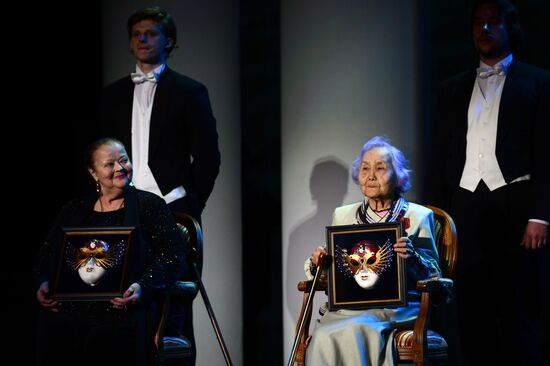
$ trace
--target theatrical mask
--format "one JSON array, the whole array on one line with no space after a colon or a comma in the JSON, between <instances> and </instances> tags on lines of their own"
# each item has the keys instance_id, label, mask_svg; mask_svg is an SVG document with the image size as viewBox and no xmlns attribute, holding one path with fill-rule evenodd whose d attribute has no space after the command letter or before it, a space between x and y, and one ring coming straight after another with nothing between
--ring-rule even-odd
<instances>
[{"instance_id":1,"label":"theatrical mask","mask_svg":"<svg viewBox=\"0 0 550 366\"><path fill-rule=\"evenodd\" d=\"M105 277L109 270L115 267L121 262L124 252L124 246L122 241L116 245L110 245L104 241L97 239L88 240L81 248L76 248L71 245L67 245L67 263L71 269L76 270L83 282L91 286L95 286L101 282Z\"/></svg>"},{"instance_id":2,"label":"theatrical mask","mask_svg":"<svg viewBox=\"0 0 550 366\"><path fill-rule=\"evenodd\" d=\"M336 245L336 259L339 270L347 277L353 277L359 286L364 289L370 289L374 287L378 280L381 273L385 271L391 264L393 257L393 247L389 239L384 245L380 246L366 240L363 240L354 245L350 255L347 250Z\"/></svg>"}]
</instances>

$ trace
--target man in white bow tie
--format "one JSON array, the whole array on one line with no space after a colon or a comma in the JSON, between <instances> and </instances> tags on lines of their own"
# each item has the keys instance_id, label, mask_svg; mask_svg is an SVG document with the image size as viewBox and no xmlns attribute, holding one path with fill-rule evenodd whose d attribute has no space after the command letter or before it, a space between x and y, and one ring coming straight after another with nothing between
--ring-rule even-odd
<instances>
[{"instance_id":1,"label":"man in white bow tie","mask_svg":"<svg viewBox=\"0 0 550 366\"><path fill-rule=\"evenodd\" d=\"M433 134L428 195L431 203L446 209L455 220L459 239L459 248L456 289L464 364L522 364L541 365L538 333L536 328L541 302L539 283L540 279L539 256L542 249L548 246L548 227L550 220L550 185L547 147L550 136L550 72L518 61L512 53L520 39L516 8L506 0L482 0L475 2L472 13L472 33L474 46L479 56L479 68L458 75L442 83L439 95ZM511 268L518 270L522 275L511 275Z\"/></svg>"},{"instance_id":2,"label":"man in white bow tie","mask_svg":"<svg viewBox=\"0 0 550 366\"><path fill-rule=\"evenodd\" d=\"M102 134L119 139L128 148L134 168L133 183L137 188L155 193L164 198L172 210L188 213L199 220L219 172L220 158L216 121L213 115L206 87L199 82L174 71L167 66L167 59L177 44L177 34L174 20L163 8L149 7L137 11L128 18L127 27L131 51L136 60L135 72L105 87L102 99ZM190 302L186 306L185 313L169 323L168 335L178 336L182 333L194 344L191 313L192 307Z\"/></svg>"}]
</instances>

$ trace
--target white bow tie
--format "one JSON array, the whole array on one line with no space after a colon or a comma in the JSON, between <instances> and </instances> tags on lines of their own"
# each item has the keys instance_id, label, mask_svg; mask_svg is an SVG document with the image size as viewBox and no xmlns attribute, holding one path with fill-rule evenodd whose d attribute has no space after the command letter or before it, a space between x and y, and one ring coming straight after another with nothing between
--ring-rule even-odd
<instances>
[{"instance_id":1,"label":"white bow tie","mask_svg":"<svg viewBox=\"0 0 550 366\"><path fill-rule=\"evenodd\" d=\"M485 68L481 68L477 71L479 71L478 76L483 79L485 79L493 75L497 75L502 76L506 75L506 71L502 66L498 66L495 68L490 68L492 67Z\"/></svg>"},{"instance_id":2,"label":"white bow tie","mask_svg":"<svg viewBox=\"0 0 550 366\"><path fill-rule=\"evenodd\" d=\"M157 82L157 80L154 73L152 72L151 72L147 74L135 73L131 73L131 78L134 83L139 84L143 83L147 81L155 83Z\"/></svg>"}]
</instances>

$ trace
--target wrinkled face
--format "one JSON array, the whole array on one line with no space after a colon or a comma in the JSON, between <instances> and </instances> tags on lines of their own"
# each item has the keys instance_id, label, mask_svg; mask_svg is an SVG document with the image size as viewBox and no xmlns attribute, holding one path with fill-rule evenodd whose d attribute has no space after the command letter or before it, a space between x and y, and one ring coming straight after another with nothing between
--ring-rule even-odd
<instances>
[{"instance_id":1,"label":"wrinkled face","mask_svg":"<svg viewBox=\"0 0 550 366\"><path fill-rule=\"evenodd\" d=\"M87 284L91 286L94 286L98 284L107 272L104 268L98 265L94 257L91 257L86 264L82 266L78 269L78 273L81 279Z\"/></svg>"},{"instance_id":2,"label":"wrinkled face","mask_svg":"<svg viewBox=\"0 0 550 366\"><path fill-rule=\"evenodd\" d=\"M510 51L509 40L509 36L504 19L499 13L497 4L482 4L475 10L473 22L473 40L475 48L477 49L482 59L495 59L505 57Z\"/></svg>"},{"instance_id":3,"label":"wrinkled face","mask_svg":"<svg viewBox=\"0 0 550 366\"><path fill-rule=\"evenodd\" d=\"M363 156L360 168L358 179L362 193L370 199L391 199L393 196L395 187L394 180L394 174L389 153L385 148L379 147L367 151Z\"/></svg>"},{"instance_id":4,"label":"wrinkled face","mask_svg":"<svg viewBox=\"0 0 550 366\"><path fill-rule=\"evenodd\" d=\"M166 48L171 47L173 42L172 38L166 38L162 32L160 26L155 22L151 20L143 20L133 25L130 40L130 47L138 62L155 65L165 62L167 56L165 52Z\"/></svg>"},{"instance_id":5,"label":"wrinkled face","mask_svg":"<svg viewBox=\"0 0 550 366\"><path fill-rule=\"evenodd\" d=\"M90 173L94 179L99 182L102 192L114 192L124 190L131 180L133 170L132 165L124 148L118 143L106 144L99 147L93 154L93 169L89 168Z\"/></svg>"},{"instance_id":6,"label":"wrinkled face","mask_svg":"<svg viewBox=\"0 0 550 366\"><path fill-rule=\"evenodd\" d=\"M357 272L354 276L354 278L358 285L364 289L371 289L376 283L378 279L379 275L370 269L367 269L363 268Z\"/></svg>"}]
</instances>

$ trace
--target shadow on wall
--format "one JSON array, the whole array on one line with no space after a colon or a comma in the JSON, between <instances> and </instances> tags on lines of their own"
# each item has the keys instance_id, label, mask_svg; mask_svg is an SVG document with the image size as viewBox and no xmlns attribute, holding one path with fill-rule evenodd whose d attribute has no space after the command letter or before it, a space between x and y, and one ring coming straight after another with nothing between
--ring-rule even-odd
<instances>
[{"instance_id":1,"label":"shadow on wall","mask_svg":"<svg viewBox=\"0 0 550 366\"><path fill-rule=\"evenodd\" d=\"M346 164L338 158L331 156L318 159L314 164L310 177L310 182L309 186L312 200L316 203L315 211L300 220L290 232L287 256L286 296L288 310L291 315L294 324L297 322L302 301L302 295L297 290L297 283L305 279L304 270L304 262L311 254L316 246L324 246L326 241L325 227L331 224L333 211L337 207L341 206L347 193L349 171ZM319 302L322 296L318 296L314 299Z\"/></svg>"}]
</instances>

